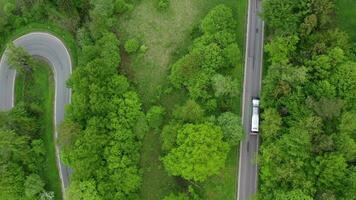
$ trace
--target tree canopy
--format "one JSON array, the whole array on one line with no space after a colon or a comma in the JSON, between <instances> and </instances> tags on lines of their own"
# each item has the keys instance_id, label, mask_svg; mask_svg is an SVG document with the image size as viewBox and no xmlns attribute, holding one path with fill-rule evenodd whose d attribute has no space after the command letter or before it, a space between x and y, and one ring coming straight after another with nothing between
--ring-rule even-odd
<instances>
[{"instance_id":1,"label":"tree canopy","mask_svg":"<svg viewBox=\"0 0 356 200\"><path fill-rule=\"evenodd\" d=\"M228 149L228 145L222 139L223 135L221 129L211 124L186 124L178 131L177 138L177 147L172 149L166 156L162 158L164 164L168 172L175 176L181 176L188 180L198 181L204 181L208 177L217 173L223 167Z\"/></svg>"},{"instance_id":2,"label":"tree canopy","mask_svg":"<svg viewBox=\"0 0 356 200\"><path fill-rule=\"evenodd\" d=\"M265 49L268 56L266 62L268 66L262 89L262 116L261 129L262 143L259 157L261 186L257 199L353 199L348 196L354 192L353 178L346 177L353 174L354 169L355 151L354 122L355 116L354 95L356 91L353 83L356 79L354 75L355 65L350 53L347 34L335 27L336 23L333 19L335 9L333 0L299 0L293 1L265 0L263 4L264 11L262 15L266 22L267 33Z\"/></svg>"}]
</instances>

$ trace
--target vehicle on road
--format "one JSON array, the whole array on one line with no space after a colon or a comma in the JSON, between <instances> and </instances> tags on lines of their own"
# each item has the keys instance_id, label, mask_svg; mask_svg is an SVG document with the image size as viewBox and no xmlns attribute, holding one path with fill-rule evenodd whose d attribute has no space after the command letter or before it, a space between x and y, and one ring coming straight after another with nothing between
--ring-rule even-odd
<instances>
[{"instance_id":1,"label":"vehicle on road","mask_svg":"<svg viewBox=\"0 0 356 200\"><path fill-rule=\"evenodd\" d=\"M251 130L250 134L256 135L257 133L258 135L259 129L259 106L260 100L257 98L252 98L252 115L251 126Z\"/></svg>"}]
</instances>

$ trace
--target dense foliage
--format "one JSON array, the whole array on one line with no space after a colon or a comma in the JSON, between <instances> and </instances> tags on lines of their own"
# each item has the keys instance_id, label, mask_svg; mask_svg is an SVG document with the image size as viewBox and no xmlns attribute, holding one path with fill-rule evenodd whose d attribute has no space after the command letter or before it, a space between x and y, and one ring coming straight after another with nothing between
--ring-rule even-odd
<instances>
[{"instance_id":1,"label":"dense foliage","mask_svg":"<svg viewBox=\"0 0 356 200\"><path fill-rule=\"evenodd\" d=\"M140 139L143 135L142 131L134 130L136 123L142 123L141 105L137 94L132 91L126 78L118 74L117 68L120 64L119 43L116 34L119 15L133 8L130 0L62 0L0 1L0 38L1 43L15 30L34 22L59 26L76 36L79 51L78 66L68 83L73 92L72 103L68 108L66 120L60 127L60 137L58 142L62 150L62 159L73 169L68 195L75 199L138 199L137 194L141 181L141 174L138 167L140 143ZM27 68L18 68L17 64L22 64L20 60L14 60L14 68L28 72ZM35 175L26 183L41 183ZM27 191L26 194L37 194L37 188L33 186L32 191ZM30 159L35 159L35 156L26 156ZM22 128L14 124L14 128ZM27 125L37 125L31 122ZM18 52L19 56L23 52ZM19 180L18 184L23 184ZM48 196L47 192L44 196Z\"/></svg>"},{"instance_id":2,"label":"dense foliage","mask_svg":"<svg viewBox=\"0 0 356 200\"><path fill-rule=\"evenodd\" d=\"M24 77L25 82L24 87L24 94L23 102L18 102L16 106L9 112L0 112L0 193L1 199L7 200L22 199L53 199L54 195L53 191L46 191L47 183L45 180L49 177L44 177L44 167L46 164L46 159L47 153L44 147L44 143L41 137L42 124L39 123L43 117L43 112L41 102L41 97L37 96L34 91L38 90L35 85L32 73L36 68L40 66L38 61L34 59L22 48L18 48L11 44L7 53L9 65L19 71Z\"/></svg>"},{"instance_id":3,"label":"dense foliage","mask_svg":"<svg viewBox=\"0 0 356 200\"><path fill-rule=\"evenodd\" d=\"M211 124L187 124L178 130L176 142L177 146L176 148L171 149L167 156L163 157L163 162L168 171L173 175L178 175L188 180L199 181L205 180L208 176L216 174L223 165L227 155L228 149L228 145L222 141L222 133L219 127L217 127Z\"/></svg>"},{"instance_id":4,"label":"dense foliage","mask_svg":"<svg viewBox=\"0 0 356 200\"><path fill-rule=\"evenodd\" d=\"M335 27L335 23L332 17L335 11L334 0L301 0L295 1L265 0L264 5L264 11L263 16L268 27L268 41L265 47L267 55L267 74L263 83L262 106L263 110L262 117L262 143L259 160L261 168L260 173L260 189L258 198L263 200L274 199L336 199L349 200L355 198L355 190L356 170L355 163L356 155L355 108L356 92L356 64L351 55L350 42L346 34Z\"/></svg>"},{"instance_id":5,"label":"dense foliage","mask_svg":"<svg viewBox=\"0 0 356 200\"><path fill-rule=\"evenodd\" d=\"M242 137L243 133L240 123L240 119L236 113L232 113L233 102L238 98L239 90L237 87L238 83L230 74L239 63L241 57L235 33L235 29L236 25L230 8L224 5L219 5L210 11L202 21L199 27L199 32L187 54L178 59L171 67L171 71L169 76L172 87L177 90L184 90L189 98L181 105L176 105L172 114L172 118L163 128L161 135L162 143L162 147L164 154L161 159L168 173L174 176L178 176L196 184L201 184L213 175L218 174L225 165L226 158L229 151L229 144L232 146L236 145ZM181 194L171 194L165 199L195 199L190 195Z\"/></svg>"},{"instance_id":6,"label":"dense foliage","mask_svg":"<svg viewBox=\"0 0 356 200\"><path fill-rule=\"evenodd\" d=\"M120 55L119 42L114 32L116 21L119 13L124 12L123 7L130 7L125 1L116 1L118 7L112 8L113 1L90 1L89 19L88 23L79 29L77 35L80 47L79 64L68 83L73 91L72 102L67 111L67 120L61 127L64 132L72 131L71 136L64 139L65 143L62 153L63 160L72 168L74 172L71 177L71 183L68 192L68 196L74 199L138 199L137 193L141 183L141 173L138 166L140 155L140 141L142 133L133 129L142 117L140 98L130 87L127 79L123 76L118 74L118 67L121 61Z\"/></svg>"},{"instance_id":7,"label":"dense foliage","mask_svg":"<svg viewBox=\"0 0 356 200\"><path fill-rule=\"evenodd\" d=\"M230 145L236 145L243 135L239 117L232 110L233 103L238 97L237 81L230 74L239 62L241 57L235 33L236 28L231 9L225 6L218 6L209 13L202 22L190 51L173 65L170 75L172 87L186 91L190 97L184 104L176 106L171 119L165 124L166 109L161 106L152 106L145 115L141 110L140 99L125 77L119 74L118 69L121 63L118 35L118 20L121 14L133 9L132 0L48 0L18 1L12 0L4 2L0 0L0 42L4 41L16 30L34 22L52 25L54 24L75 35L78 51L77 65L68 83L73 92L71 104L67 108L65 121L60 126L58 143L61 149L61 160L72 169L67 196L73 200L86 199L100 200L109 199L139 199L138 193L142 181L139 167L141 140L150 128L159 133L162 127L163 150L162 161L171 175L179 176L197 183L204 181L210 176L216 174L223 168ZM26 159L18 159L17 153L22 152L41 153L40 142L36 143L36 131L31 130L38 128L35 122L22 116L27 116L25 112L30 112L31 116L37 114L36 105L27 105L22 114L12 121L0 120L4 125L9 126L0 135L24 145L15 145L13 151L16 156L2 159L7 163L27 162L18 164L21 168L12 167L8 174L9 178L0 180L3 191L11 191L5 195L21 195L16 197L10 196L6 199L24 199L25 195L51 199L52 194L44 189L44 182L36 170L28 169L35 164L40 166L42 157L26 153ZM121 45L127 53L144 52L148 49L134 38ZM13 57L13 67L23 74L31 74L31 67L14 58L27 56L19 50ZM168 199L181 198L198 199L198 196L190 186L187 194L171 194ZM161 0L157 2L159 9L168 9L169 1ZM13 138L12 136L26 131L26 137ZM10 116L21 108L20 104L5 117ZM27 151L15 149L21 147ZM9 148L4 146L4 153ZM5 142L6 145L14 143ZM15 177L21 174L21 178ZM17 190L16 193L9 190Z\"/></svg>"},{"instance_id":8,"label":"dense foliage","mask_svg":"<svg viewBox=\"0 0 356 200\"><path fill-rule=\"evenodd\" d=\"M137 39L130 39L126 41L124 47L126 52L130 54L136 52L140 46L139 45L139 41L138 43Z\"/></svg>"},{"instance_id":9,"label":"dense foliage","mask_svg":"<svg viewBox=\"0 0 356 200\"><path fill-rule=\"evenodd\" d=\"M79 132L74 134L77 135L65 151L66 159L75 172L73 173L70 194L79 199L84 198L87 193L83 192L83 197L79 198L76 188L81 189L80 184L86 184L88 180L93 187L88 187L89 194L96 193L101 199L123 199L132 198L140 185L140 173L137 165L139 158L139 151L140 144L138 136L132 131L141 113L140 108L140 101L136 93L129 89L129 85L125 77L118 75L117 68L120 61L118 45L119 43L114 34L106 33L93 45L84 47L83 51L89 50L98 52L93 52L93 57L86 58L89 62L85 65L78 67L71 78L69 84L73 90L72 103L68 109L68 119L76 124L80 127Z\"/></svg>"}]
</instances>

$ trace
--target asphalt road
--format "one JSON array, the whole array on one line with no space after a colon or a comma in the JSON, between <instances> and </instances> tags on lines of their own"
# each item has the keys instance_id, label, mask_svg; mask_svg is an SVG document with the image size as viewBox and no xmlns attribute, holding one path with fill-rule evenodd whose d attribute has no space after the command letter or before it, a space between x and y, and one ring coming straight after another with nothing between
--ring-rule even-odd
<instances>
[{"instance_id":1,"label":"asphalt road","mask_svg":"<svg viewBox=\"0 0 356 200\"><path fill-rule=\"evenodd\" d=\"M39 32L33 32L25 35L15 40L14 42L16 46L20 46L26 49L31 55L42 58L52 66L54 74L55 84L55 103L54 116L55 128L63 120L65 105L70 103L71 93L70 89L67 88L65 82L69 78L72 71L72 66L70 54L69 54L67 49L61 40L51 34ZM0 110L4 111L9 110L14 106L14 86L16 74L14 70L10 69L6 62L6 49L5 52L1 59L0 66ZM59 149L56 147L57 164L59 169L62 189L62 193L64 193L65 189L68 185L69 177L69 169L60 162L59 157ZM55 139L58 136L57 131L55 131Z\"/></svg>"},{"instance_id":2,"label":"asphalt road","mask_svg":"<svg viewBox=\"0 0 356 200\"><path fill-rule=\"evenodd\" d=\"M252 97L259 97L261 88L262 70L263 42L263 34L264 24L259 16L262 7L261 0L249 0L246 45L244 83L243 101L242 110L242 122L246 135L245 139L241 141L240 148L238 183L238 189L237 200L247 200L256 194L258 177L258 167L255 160L259 146L259 135L250 135L251 125L252 101Z\"/></svg>"}]
</instances>

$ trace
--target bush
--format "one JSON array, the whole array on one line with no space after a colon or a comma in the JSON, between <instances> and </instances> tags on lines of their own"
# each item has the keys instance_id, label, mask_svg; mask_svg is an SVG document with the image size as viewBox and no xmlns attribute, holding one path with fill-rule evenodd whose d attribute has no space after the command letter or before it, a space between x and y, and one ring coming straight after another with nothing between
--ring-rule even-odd
<instances>
[{"instance_id":1,"label":"bush","mask_svg":"<svg viewBox=\"0 0 356 200\"><path fill-rule=\"evenodd\" d=\"M172 122L167 125L164 126L161 134L162 144L162 150L165 151L169 151L175 147L176 147L176 142L178 130L180 129L182 125L178 123L174 122Z\"/></svg>"},{"instance_id":2,"label":"bush","mask_svg":"<svg viewBox=\"0 0 356 200\"><path fill-rule=\"evenodd\" d=\"M143 139L145 135L149 130L149 126L147 122L146 117L142 112L139 116L135 126L133 128L134 133L136 134L139 139Z\"/></svg>"},{"instance_id":3,"label":"bush","mask_svg":"<svg viewBox=\"0 0 356 200\"><path fill-rule=\"evenodd\" d=\"M115 12L118 13L123 13L129 11L131 11L133 9L133 5L128 3L124 0L116 0L114 7L115 8Z\"/></svg>"},{"instance_id":4,"label":"bush","mask_svg":"<svg viewBox=\"0 0 356 200\"><path fill-rule=\"evenodd\" d=\"M169 0L158 0L158 5L157 3L158 9L162 10L166 10L169 6Z\"/></svg>"},{"instance_id":5,"label":"bush","mask_svg":"<svg viewBox=\"0 0 356 200\"><path fill-rule=\"evenodd\" d=\"M184 105L179 107L174 111L174 115L176 119L182 120L185 122L196 122L201 121L204 116L204 109L197 103L193 100L188 100Z\"/></svg>"},{"instance_id":6,"label":"bush","mask_svg":"<svg viewBox=\"0 0 356 200\"><path fill-rule=\"evenodd\" d=\"M148 112L147 112L146 116L149 127L154 129L157 130L159 129L162 124L163 120L163 117L165 113L165 109L163 107L159 106L152 106Z\"/></svg>"},{"instance_id":7,"label":"bush","mask_svg":"<svg viewBox=\"0 0 356 200\"><path fill-rule=\"evenodd\" d=\"M138 49L140 46L140 45L137 39L130 39L126 41L124 47L126 52L130 54L135 53Z\"/></svg>"}]
</instances>

